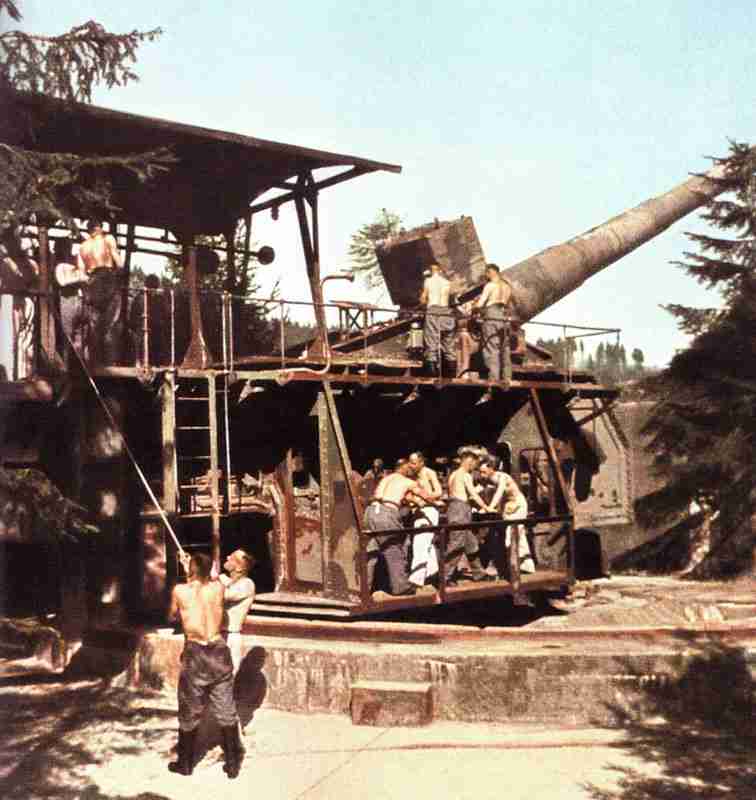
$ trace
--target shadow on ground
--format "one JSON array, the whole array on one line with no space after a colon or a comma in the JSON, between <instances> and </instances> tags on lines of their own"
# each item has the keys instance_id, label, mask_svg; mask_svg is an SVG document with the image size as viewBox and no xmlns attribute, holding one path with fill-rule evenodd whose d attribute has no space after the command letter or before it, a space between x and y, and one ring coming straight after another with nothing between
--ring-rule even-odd
<instances>
[{"instance_id":1,"label":"shadow on ground","mask_svg":"<svg viewBox=\"0 0 756 800\"><path fill-rule=\"evenodd\" d=\"M267 692L267 680L263 672L267 652L263 647L257 646L251 649L242 660L234 682L234 696L242 734L253 719L255 713L263 703ZM210 714L206 712L199 727L195 753L195 759L198 764L207 756L208 752L221 745L221 729Z\"/></svg>"},{"instance_id":2,"label":"shadow on ground","mask_svg":"<svg viewBox=\"0 0 756 800\"><path fill-rule=\"evenodd\" d=\"M548 616L564 616L563 612L557 610L549 605L546 595L538 594L531 596L530 605L516 605L511 596L493 597L475 601L470 601L454 604L410 609L382 614L370 615L370 621L376 621L446 625L456 625L481 628L492 627L522 627Z\"/></svg>"},{"instance_id":3,"label":"shadow on ground","mask_svg":"<svg viewBox=\"0 0 756 800\"><path fill-rule=\"evenodd\" d=\"M629 753L649 767L645 771L612 766L620 776L617 789L607 791L592 785L585 786L592 800L737 800L753 800L756 796L756 687L748 652L742 648L712 643L703 646L691 646L691 654L681 659L678 677L647 681L639 704L632 709L611 707L616 724L624 728L630 740L625 746Z\"/></svg>"},{"instance_id":4,"label":"shadow on ground","mask_svg":"<svg viewBox=\"0 0 756 800\"><path fill-rule=\"evenodd\" d=\"M14 670L14 662L4 662L7 675L0 675L0 797L6 800L168 800L167 796L151 792L131 793L113 788L120 781L124 789L137 775L141 784L170 775L166 768L173 756L177 738L177 716L175 692L126 689L123 670L130 656L129 651L99 662L95 668L91 657L83 649L74 658L64 674ZM248 725L264 699L267 687L262 668L265 658L265 649L258 647L249 652L241 664L235 691L242 726ZM202 725L207 733L196 754L198 762L219 742L219 731L205 720ZM113 774L110 787L101 786L96 778L104 773ZM111 761L118 769L110 768Z\"/></svg>"},{"instance_id":5,"label":"shadow on ground","mask_svg":"<svg viewBox=\"0 0 756 800\"><path fill-rule=\"evenodd\" d=\"M135 795L105 794L87 777L89 770L112 759L147 748L163 749L169 742L165 734L175 732L175 711L161 706L154 695L129 691L113 687L109 678L83 679L75 674L70 676L28 675L0 679L0 796L8 800L46 798L62 800L163 800L161 795L146 793Z\"/></svg>"}]
</instances>

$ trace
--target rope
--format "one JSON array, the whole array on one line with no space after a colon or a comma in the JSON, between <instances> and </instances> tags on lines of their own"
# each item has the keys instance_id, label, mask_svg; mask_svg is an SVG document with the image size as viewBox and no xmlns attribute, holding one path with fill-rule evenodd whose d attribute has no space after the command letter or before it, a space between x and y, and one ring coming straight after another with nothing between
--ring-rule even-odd
<instances>
[{"instance_id":1,"label":"rope","mask_svg":"<svg viewBox=\"0 0 756 800\"><path fill-rule=\"evenodd\" d=\"M183 556L187 555L180 543L172 526L163 508L148 482L121 429L101 394L88 369L86 364L65 329L57 310L51 303L50 308L58 321L71 350L75 354L78 361L105 413L110 423L120 437L126 451L139 477L151 500L157 509L162 520L179 552Z\"/></svg>"}]
</instances>

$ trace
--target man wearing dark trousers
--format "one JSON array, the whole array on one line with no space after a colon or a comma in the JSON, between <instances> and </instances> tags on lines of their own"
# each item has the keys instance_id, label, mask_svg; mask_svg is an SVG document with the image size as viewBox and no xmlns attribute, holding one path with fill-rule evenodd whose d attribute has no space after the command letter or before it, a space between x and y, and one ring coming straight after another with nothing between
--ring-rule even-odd
<instances>
[{"instance_id":1,"label":"man wearing dark trousers","mask_svg":"<svg viewBox=\"0 0 756 800\"><path fill-rule=\"evenodd\" d=\"M89 356L94 364L114 364L119 360L122 331L122 292L124 276L123 266L124 262L113 235L104 233L101 221L95 220L88 224L89 237L79 247L77 266L88 275L85 294L89 327Z\"/></svg>"},{"instance_id":2,"label":"man wearing dark trousers","mask_svg":"<svg viewBox=\"0 0 756 800\"><path fill-rule=\"evenodd\" d=\"M411 595L415 593L416 587L409 582L407 568L408 538L406 533L393 533L387 536L379 536L380 531L385 530L397 531L404 527L401 512L415 497L423 506L430 501L428 496L420 487L415 479L413 470L406 460L402 460L395 471L381 480L365 511L363 523L365 529L376 534L367 541L366 550L368 591L372 591L375 572L379 556L383 557L388 573L389 593L396 596Z\"/></svg>"},{"instance_id":3,"label":"man wearing dark trousers","mask_svg":"<svg viewBox=\"0 0 756 800\"><path fill-rule=\"evenodd\" d=\"M449 310L451 283L442 273L440 265L433 263L430 268L430 276L425 279L419 303L426 306L424 326L424 348L426 367L432 376L456 377L456 320Z\"/></svg>"},{"instance_id":4,"label":"man wearing dark trousers","mask_svg":"<svg viewBox=\"0 0 756 800\"><path fill-rule=\"evenodd\" d=\"M447 507L447 522L451 525L464 525L472 522L472 501L484 512L492 512L494 509L487 505L480 496L474 485L472 474L480 461L473 452L463 451L460 455L460 465L450 476L448 486L449 499ZM445 557L447 575L451 583L457 580L455 574L459 561L464 553L470 566L472 580L477 581L486 580L487 576L480 562L477 538L470 529L449 531Z\"/></svg>"},{"instance_id":5,"label":"man wearing dark trousers","mask_svg":"<svg viewBox=\"0 0 756 800\"><path fill-rule=\"evenodd\" d=\"M180 617L185 637L185 645L181 658L181 671L178 689L178 706L179 736L177 761L169 763L169 770L184 775L192 775L196 733L204 710L209 705L221 729L226 772L229 778L238 777L243 754L238 734L238 720L233 694L233 665L231 652L221 632L224 608L225 587L220 581L211 578L212 563L208 555L196 554L191 557L184 553L181 562L188 575L188 583L175 586L172 594L170 618Z\"/></svg>"},{"instance_id":6,"label":"man wearing dark trousers","mask_svg":"<svg viewBox=\"0 0 756 800\"><path fill-rule=\"evenodd\" d=\"M504 349L509 347L508 334L508 315L511 296L511 288L509 283L501 277L499 267L495 264L488 264L486 270L487 282L480 296L474 305L474 309L482 312L482 322L481 326L482 338L481 348L484 362L488 372L488 381L499 381L504 377L507 354ZM490 388L477 403L485 402L491 399Z\"/></svg>"}]
</instances>

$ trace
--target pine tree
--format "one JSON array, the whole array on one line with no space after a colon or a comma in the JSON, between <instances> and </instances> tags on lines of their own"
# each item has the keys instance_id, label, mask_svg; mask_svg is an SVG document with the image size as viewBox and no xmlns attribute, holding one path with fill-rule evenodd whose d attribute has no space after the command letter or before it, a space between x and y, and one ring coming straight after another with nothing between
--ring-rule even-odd
<instances>
[{"instance_id":1,"label":"pine tree","mask_svg":"<svg viewBox=\"0 0 756 800\"><path fill-rule=\"evenodd\" d=\"M726 177L720 180L728 193L710 202L702 218L719 234L687 234L699 251L685 253L685 260L677 263L698 281L719 292L723 304L719 310L667 305L682 330L694 336L688 348L676 354L666 369L646 383L658 398L645 428L656 471L667 480L663 488L638 501L639 516L646 525L670 523L694 501L713 519L718 517L717 532L707 564L697 571L706 575L708 570L730 573L753 567L754 521L756 517L756 482L754 472L756 441L756 225L756 154L743 143L731 143L729 156L716 160L726 166Z\"/></svg>"},{"instance_id":2,"label":"pine tree","mask_svg":"<svg viewBox=\"0 0 756 800\"><path fill-rule=\"evenodd\" d=\"M111 193L112 181L125 173L144 181L170 166L173 160L167 150L116 157L99 157L32 151L19 146L19 133L30 127L25 120L0 118L0 221L0 230L33 221L51 222L62 219L70 223L74 215L85 217L92 215L104 216L118 210ZM89 21L57 36L36 35L19 30L6 30L0 34L0 91L12 90L44 95L67 102L91 102L93 89L100 84L110 87L125 85L139 79L132 69L138 47L143 43L154 41L161 33L160 29L117 34L106 31L99 23ZM0 0L0 23L5 23L5 13L17 23L22 19L19 4L9 0Z\"/></svg>"},{"instance_id":3,"label":"pine tree","mask_svg":"<svg viewBox=\"0 0 756 800\"><path fill-rule=\"evenodd\" d=\"M365 286L369 289L375 289L385 286L375 251L375 247L378 242L396 235L403 231L401 216L384 208L378 214L373 222L362 226L352 237L348 252L352 262L349 270L354 274L363 278Z\"/></svg>"},{"instance_id":4,"label":"pine tree","mask_svg":"<svg viewBox=\"0 0 756 800\"><path fill-rule=\"evenodd\" d=\"M634 370L637 375L643 374L643 367L645 359L643 351L639 348L634 348L632 351L631 356L634 366Z\"/></svg>"},{"instance_id":5,"label":"pine tree","mask_svg":"<svg viewBox=\"0 0 756 800\"><path fill-rule=\"evenodd\" d=\"M31 121L0 113L0 234L17 237L26 224L50 224L62 219L73 226L75 216L104 216L117 209L112 197L112 183L127 174L145 181L174 162L169 152L163 150L120 157L95 157L33 151L19 146L25 132L32 129ZM93 89L100 84L110 87L124 85L137 79L131 68L138 45L158 38L160 30L112 34L92 20L58 36L33 35L19 30L7 30L5 14L16 23L22 20L20 4L11 0L0 0L0 105L15 92L39 94L58 99L63 103L90 102ZM97 531L87 523L87 510L62 496L45 475L34 470L14 470L0 467L0 492L4 497L4 523L14 508L31 516L32 539L60 544L59 552L50 569L60 576L64 573L63 545Z\"/></svg>"}]
</instances>

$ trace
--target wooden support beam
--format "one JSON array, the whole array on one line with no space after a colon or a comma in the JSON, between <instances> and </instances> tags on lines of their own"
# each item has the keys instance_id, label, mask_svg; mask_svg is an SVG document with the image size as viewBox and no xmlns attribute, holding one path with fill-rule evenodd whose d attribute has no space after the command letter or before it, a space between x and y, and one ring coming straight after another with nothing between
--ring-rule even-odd
<instances>
[{"instance_id":1,"label":"wooden support beam","mask_svg":"<svg viewBox=\"0 0 756 800\"><path fill-rule=\"evenodd\" d=\"M315 319L318 330L317 337L310 348L310 352L315 354L322 353L326 346L327 329L321 284L319 256L316 247L318 240L317 232L313 237L308 219L304 200L301 194L295 198L295 202L308 277L310 283L311 295L315 313ZM310 202L313 218L313 228L316 229L318 224L317 209L317 196Z\"/></svg>"},{"instance_id":2,"label":"wooden support beam","mask_svg":"<svg viewBox=\"0 0 756 800\"><path fill-rule=\"evenodd\" d=\"M575 569L574 515L575 511L571 496L555 452L552 439L549 433L536 388L531 388L529 392L531 404L540 434L543 441L552 471L555 476L566 507L572 519L568 528L569 572L571 583L574 579Z\"/></svg>"},{"instance_id":3,"label":"wooden support beam","mask_svg":"<svg viewBox=\"0 0 756 800\"><path fill-rule=\"evenodd\" d=\"M162 467L163 496L162 501L165 512L170 515L177 512L178 483L177 478L176 445L176 417L175 398L176 384L174 371L166 371L163 375L160 399L161 399Z\"/></svg>"},{"instance_id":4,"label":"wooden support beam","mask_svg":"<svg viewBox=\"0 0 756 800\"><path fill-rule=\"evenodd\" d=\"M39 273L39 282L40 294L38 303L39 323L39 343L41 349L51 361L55 359L55 328L53 314L53 301L51 292L52 284L52 269L50 257L48 229L41 225L38 229L39 255L38 259ZM35 363L35 373L39 370L40 363Z\"/></svg>"},{"instance_id":5,"label":"wooden support beam","mask_svg":"<svg viewBox=\"0 0 756 800\"><path fill-rule=\"evenodd\" d=\"M220 524L221 511L220 500L219 471L217 398L216 393L216 376L212 374L207 378L209 429L210 482L212 511L212 532L211 536L212 556L213 563L220 566L221 545Z\"/></svg>"},{"instance_id":6,"label":"wooden support beam","mask_svg":"<svg viewBox=\"0 0 756 800\"><path fill-rule=\"evenodd\" d=\"M209 367L215 360L209 350L204 337L200 302L199 298L197 260L196 248L192 245L185 248L188 252L184 272L184 279L188 286L190 295L191 333L190 343L181 365L184 368L195 368L204 369Z\"/></svg>"},{"instance_id":7,"label":"wooden support beam","mask_svg":"<svg viewBox=\"0 0 756 800\"><path fill-rule=\"evenodd\" d=\"M237 290L236 258L235 239L235 226L225 232L224 235L226 246L226 291L233 293Z\"/></svg>"},{"instance_id":8,"label":"wooden support beam","mask_svg":"<svg viewBox=\"0 0 756 800\"><path fill-rule=\"evenodd\" d=\"M357 500L357 491L352 478L352 467L348 450L338 414L332 387L330 381L324 380L323 386L331 423L336 436L337 445L353 512L355 517L357 530L361 533L360 509Z\"/></svg>"},{"instance_id":9,"label":"wooden support beam","mask_svg":"<svg viewBox=\"0 0 756 800\"><path fill-rule=\"evenodd\" d=\"M597 401L593 400L594 406L599 405L595 410L579 420L576 421L576 424L581 427L599 417L610 411L614 403L614 399L608 402L604 402L603 398L600 398L600 403L597 403Z\"/></svg>"},{"instance_id":10,"label":"wooden support beam","mask_svg":"<svg viewBox=\"0 0 756 800\"><path fill-rule=\"evenodd\" d=\"M344 172L321 181L312 184L312 188L316 191L333 186L364 174L369 171L358 167L352 167ZM269 200L251 206L249 211L253 214L276 207L296 199L300 195L301 189L298 187L297 189Z\"/></svg>"}]
</instances>

